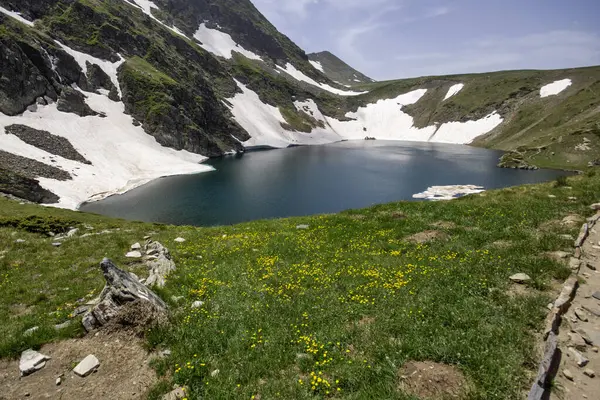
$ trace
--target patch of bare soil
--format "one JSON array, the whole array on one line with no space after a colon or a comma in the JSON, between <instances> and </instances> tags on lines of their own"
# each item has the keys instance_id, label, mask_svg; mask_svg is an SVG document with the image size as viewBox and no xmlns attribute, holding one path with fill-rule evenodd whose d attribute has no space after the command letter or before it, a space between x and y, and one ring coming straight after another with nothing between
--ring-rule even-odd
<instances>
[{"instance_id":1,"label":"patch of bare soil","mask_svg":"<svg viewBox=\"0 0 600 400\"><path fill-rule=\"evenodd\" d=\"M99 333L80 339L75 339L44 345L40 351L51 358L43 369L25 377L20 377L19 360L0 361L0 400L32 399L91 400L122 400L145 399L148 391L156 381L155 371L148 365L151 358L143 348L140 339L129 334L123 333L109 335ZM95 372L84 378L75 375L72 370L79 362L89 354L95 355L101 363ZM60 376L62 382L57 386L57 380Z\"/></svg>"},{"instance_id":2,"label":"patch of bare soil","mask_svg":"<svg viewBox=\"0 0 600 400\"><path fill-rule=\"evenodd\" d=\"M417 233L406 238L410 242L421 244L430 242L436 240L444 240L448 238L448 236L446 233L436 230L430 230L418 233Z\"/></svg>"},{"instance_id":3,"label":"patch of bare soil","mask_svg":"<svg viewBox=\"0 0 600 400\"><path fill-rule=\"evenodd\" d=\"M400 380L399 389L408 394L413 395L425 400L458 399L465 398L469 391L467 381L463 374L457 367L428 361L420 362L410 361L403 366L399 372Z\"/></svg>"},{"instance_id":4,"label":"patch of bare soil","mask_svg":"<svg viewBox=\"0 0 600 400\"><path fill-rule=\"evenodd\" d=\"M453 222L449 221L438 221L434 223L433 222L432 226L439 229L444 229L448 230L450 229L454 229L458 226Z\"/></svg>"}]
</instances>

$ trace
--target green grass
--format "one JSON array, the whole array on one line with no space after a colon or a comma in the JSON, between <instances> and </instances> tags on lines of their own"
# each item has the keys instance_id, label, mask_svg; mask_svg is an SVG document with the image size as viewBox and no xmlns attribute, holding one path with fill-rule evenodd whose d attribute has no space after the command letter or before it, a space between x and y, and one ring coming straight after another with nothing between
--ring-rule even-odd
<instances>
[{"instance_id":1,"label":"green grass","mask_svg":"<svg viewBox=\"0 0 600 400\"><path fill-rule=\"evenodd\" d=\"M169 247L178 267L159 294L172 305L172 326L148 332L148 347L171 348L171 357L154 363L161 380L152 395L156 398L174 383L188 385L192 398L272 398L409 399L398 390L398 370L407 360L429 360L457 365L475 388L469 399L518 399L536 368L535 339L542 326L550 296L546 291L554 281L566 279L568 269L542 256L545 251L570 250L573 243L558 235L577 233L578 228L547 224L571 213L587 216L600 191L600 177L590 175L568 178L568 187L551 183L493 191L447 203L415 202L394 203L329 215L261 221L226 227L201 228L143 224L0 200L0 219L11 222L0 226L0 312L0 356L16 357L23 349L63 337L82 334L78 324L58 334L52 326L67 320L81 299L91 298L103 288L98 262L107 255L119 265L144 277L144 270L123 258L130 245L149 234ZM111 234L68 239L59 249L51 246L52 239L42 233L51 228L65 230L76 225L83 234L111 230ZM511 294L508 276L523 271L534 278L528 296ZM407 236L430 229L442 229L449 238L421 245L409 242ZM22 332L35 325L41 328L27 338ZM320 385L310 385L312 373L321 379ZM204 301L202 308L191 309L194 300ZM180 235L188 240L180 245L172 240ZM308 230L296 229L297 224L309 224ZM175 304L171 296L184 296ZM434 227L443 220L445 228Z\"/></svg>"}]
</instances>

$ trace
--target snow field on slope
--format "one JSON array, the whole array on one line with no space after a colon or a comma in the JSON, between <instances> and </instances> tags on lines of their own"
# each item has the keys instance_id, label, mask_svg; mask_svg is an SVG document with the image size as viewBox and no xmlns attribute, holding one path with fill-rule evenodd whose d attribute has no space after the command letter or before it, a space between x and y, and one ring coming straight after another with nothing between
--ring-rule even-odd
<instances>
[{"instance_id":1,"label":"snow field on slope","mask_svg":"<svg viewBox=\"0 0 600 400\"><path fill-rule=\"evenodd\" d=\"M540 90L540 97L545 98L550 96L557 95L568 88L572 83L571 79L563 79L543 86Z\"/></svg>"},{"instance_id":2,"label":"snow field on slope","mask_svg":"<svg viewBox=\"0 0 600 400\"><path fill-rule=\"evenodd\" d=\"M34 26L34 23L22 17L20 13L8 10L5 8L0 6L0 12L17 20L22 23L23 23L31 27Z\"/></svg>"},{"instance_id":3,"label":"snow field on slope","mask_svg":"<svg viewBox=\"0 0 600 400\"><path fill-rule=\"evenodd\" d=\"M324 73L325 73L324 69L321 63L318 61L309 60L309 61L313 66L316 69Z\"/></svg>"},{"instance_id":4,"label":"snow field on slope","mask_svg":"<svg viewBox=\"0 0 600 400\"><path fill-rule=\"evenodd\" d=\"M458 93L464 88L464 84L460 83L461 84L456 84L450 87L444 99L444 101L447 100Z\"/></svg>"},{"instance_id":5,"label":"snow field on slope","mask_svg":"<svg viewBox=\"0 0 600 400\"><path fill-rule=\"evenodd\" d=\"M84 117L58 111L55 104L44 106L39 106L36 112L27 111L20 115L11 117L0 113L0 133L7 126L13 124L22 124L36 129L48 131L52 134L68 139L77 151L84 155L93 165L87 165L56 156L25 143L13 135L0 134L0 148L17 155L33 159L63 169L72 175L73 180L61 181L44 178L39 179L41 185L60 197L59 207L74 209L83 202L93 198L97 200L112 194L123 192L163 176L205 172L214 168L200 164L206 157L185 151L178 151L162 146L141 127L132 126L132 117L124 113L124 103L114 102L107 98L105 90L103 94L97 94L82 92L87 97L86 102L93 110L105 113L107 117L92 116ZM113 63L74 50L57 42L66 52L72 55L85 72L87 61L100 66L120 91L117 75L117 69L124 60Z\"/></svg>"},{"instance_id":6,"label":"snow field on slope","mask_svg":"<svg viewBox=\"0 0 600 400\"><path fill-rule=\"evenodd\" d=\"M329 85L317 82L300 71L296 67L289 63L287 63L285 68L278 65L277 68L282 71L286 73L295 79L312 85L318 87L331 93L343 96L355 96L363 94L368 92L358 92L346 91L334 88Z\"/></svg>"},{"instance_id":7,"label":"snow field on slope","mask_svg":"<svg viewBox=\"0 0 600 400\"><path fill-rule=\"evenodd\" d=\"M261 57L254 53L245 49L234 41L230 35L224 32L206 27L206 23L202 23L194 35L194 38L202 43L200 46L211 53L231 60L234 51L239 53L250 59L257 60L262 60Z\"/></svg>"}]
</instances>

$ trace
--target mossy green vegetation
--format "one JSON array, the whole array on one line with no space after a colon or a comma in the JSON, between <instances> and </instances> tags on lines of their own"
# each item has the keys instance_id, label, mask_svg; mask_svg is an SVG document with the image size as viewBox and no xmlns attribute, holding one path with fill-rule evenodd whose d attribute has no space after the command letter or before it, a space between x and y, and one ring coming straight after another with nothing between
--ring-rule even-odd
<instances>
[{"instance_id":1,"label":"mossy green vegetation","mask_svg":"<svg viewBox=\"0 0 600 400\"><path fill-rule=\"evenodd\" d=\"M80 213L22 204L0 198L0 218L13 221L0 227L0 319L0 355L13 358L26 348L81 333L74 311L81 301L95 296L104 286L98 264L103 257L111 257L122 267L145 277L143 268L123 257L130 245L149 235L168 246L178 267L160 293L173 311L171 327L149 331L147 338L149 348L171 348L172 355L154 364L161 378L153 396L166 391L174 383L189 386L191 398L360 398L409 399L398 390L398 371L407 360L430 360L459 366L473 386L472 399L519 399L536 365L535 339L543 324L552 283L566 279L568 268L543 255L548 252L571 249L572 242L561 235L575 235L580 227L560 225L560 220L571 213L587 216L600 191L600 177L590 174L568 178L563 187L548 183L487 192L448 202L399 202L329 215L252 222L228 227L200 228L137 223ZM53 239L30 225L39 225L44 232L58 220L81 230L57 248L51 245ZM526 290L513 292L508 276L518 272L528 273L534 280ZM421 244L409 240L414 234L433 230L441 232L437 240ZM55 331L54 325L70 320L75 321L66 331ZM26 337L23 331L34 326L41 328ZM200 308L190 307L197 300L204 302ZM184 243L173 242L176 237L186 238ZM296 229L299 224L307 224L309 229Z\"/></svg>"}]
</instances>

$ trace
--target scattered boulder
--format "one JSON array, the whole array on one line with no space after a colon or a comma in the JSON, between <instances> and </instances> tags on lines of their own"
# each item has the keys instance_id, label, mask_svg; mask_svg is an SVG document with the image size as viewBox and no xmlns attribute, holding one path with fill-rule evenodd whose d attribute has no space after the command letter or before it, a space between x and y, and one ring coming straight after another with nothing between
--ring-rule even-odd
<instances>
[{"instance_id":1,"label":"scattered boulder","mask_svg":"<svg viewBox=\"0 0 600 400\"><path fill-rule=\"evenodd\" d=\"M146 246L146 254L152 257L152 258L145 262L149 270L149 275L146 281L146 286L150 287L153 286L163 287L165 285L168 274L175 270L176 266L167 248L160 243L151 241Z\"/></svg>"},{"instance_id":2,"label":"scattered boulder","mask_svg":"<svg viewBox=\"0 0 600 400\"><path fill-rule=\"evenodd\" d=\"M80 92L70 87L64 87L58 99L57 105L57 109L62 112L71 113L75 114L81 117L92 116L96 116L100 114L93 110L86 104L85 99L86 97Z\"/></svg>"},{"instance_id":3,"label":"scattered boulder","mask_svg":"<svg viewBox=\"0 0 600 400\"><path fill-rule=\"evenodd\" d=\"M583 373L585 374L583 375L589 376L587 377L594 378L595 376L595 371L592 370L588 368L589 369L585 369Z\"/></svg>"},{"instance_id":4,"label":"scattered boulder","mask_svg":"<svg viewBox=\"0 0 600 400\"><path fill-rule=\"evenodd\" d=\"M594 298L598 300L600 300L600 291L597 291L593 293L592 296Z\"/></svg>"},{"instance_id":5,"label":"scattered boulder","mask_svg":"<svg viewBox=\"0 0 600 400\"><path fill-rule=\"evenodd\" d=\"M186 239L179 237L173 240L178 243L182 243L186 241Z\"/></svg>"},{"instance_id":6,"label":"scattered boulder","mask_svg":"<svg viewBox=\"0 0 600 400\"><path fill-rule=\"evenodd\" d=\"M299 225L298 226L297 224L296 229L301 230L305 230L309 229L309 225L303 224Z\"/></svg>"},{"instance_id":7,"label":"scattered boulder","mask_svg":"<svg viewBox=\"0 0 600 400\"><path fill-rule=\"evenodd\" d=\"M92 373L99 367L100 363L98 359L93 355L90 354L81 361L73 370L75 374L81 377L85 377Z\"/></svg>"},{"instance_id":8,"label":"scattered boulder","mask_svg":"<svg viewBox=\"0 0 600 400\"><path fill-rule=\"evenodd\" d=\"M60 242L53 242L52 245L54 247L59 247L63 244Z\"/></svg>"},{"instance_id":9,"label":"scattered boulder","mask_svg":"<svg viewBox=\"0 0 600 400\"><path fill-rule=\"evenodd\" d=\"M18 239L14 241L16 242L14 243L21 244L26 242L26 241L22 239Z\"/></svg>"},{"instance_id":10,"label":"scattered boulder","mask_svg":"<svg viewBox=\"0 0 600 400\"><path fill-rule=\"evenodd\" d=\"M204 304L204 302L202 301L194 301L191 306L193 308L199 308L203 306Z\"/></svg>"},{"instance_id":11,"label":"scattered boulder","mask_svg":"<svg viewBox=\"0 0 600 400\"><path fill-rule=\"evenodd\" d=\"M569 347L569 351L570 353L573 357L576 363L579 367L585 367L589 362L589 361L586 357L573 347Z\"/></svg>"},{"instance_id":12,"label":"scattered boulder","mask_svg":"<svg viewBox=\"0 0 600 400\"><path fill-rule=\"evenodd\" d=\"M69 230L66 235L68 237L72 237L76 235L78 233L79 229L78 228L74 228L70 230Z\"/></svg>"},{"instance_id":13,"label":"scattered boulder","mask_svg":"<svg viewBox=\"0 0 600 400\"><path fill-rule=\"evenodd\" d=\"M19 366L20 371L22 376L26 376L31 374L45 367L47 361L51 358L42 354L31 349L28 349L23 352L20 359Z\"/></svg>"},{"instance_id":14,"label":"scattered boulder","mask_svg":"<svg viewBox=\"0 0 600 400\"><path fill-rule=\"evenodd\" d=\"M573 381L574 380L574 376L572 372L571 371L567 369L563 369L563 371L562 372L566 379Z\"/></svg>"},{"instance_id":15,"label":"scattered boulder","mask_svg":"<svg viewBox=\"0 0 600 400\"><path fill-rule=\"evenodd\" d=\"M524 273L518 273L516 274L511 276L509 279L514 282L520 284L524 284L529 282L533 279L530 276Z\"/></svg>"},{"instance_id":16,"label":"scattered boulder","mask_svg":"<svg viewBox=\"0 0 600 400\"><path fill-rule=\"evenodd\" d=\"M600 211L600 203L595 203L590 206L591 209L595 211Z\"/></svg>"},{"instance_id":17,"label":"scattered boulder","mask_svg":"<svg viewBox=\"0 0 600 400\"><path fill-rule=\"evenodd\" d=\"M137 325L159 323L166 318L167 306L163 300L136 279L134 275L120 269L110 259L104 259L101 264L106 284L95 304L84 316L82 323L87 332L102 327L115 318L125 320L127 324ZM135 304L133 316L139 319L138 321L132 320L126 312L131 310L124 307Z\"/></svg>"},{"instance_id":18,"label":"scattered boulder","mask_svg":"<svg viewBox=\"0 0 600 400\"><path fill-rule=\"evenodd\" d=\"M586 322L588 321L588 317L584 310L583 310L580 308L575 308L574 312L577 318L580 320L584 322Z\"/></svg>"},{"instance_id":19,"label":"scattered boulder","mask_svg":"<svg viewBox=\"0 0 600 400\"><path fill-rule=\"evenodd\" d=\"M133 251L137 250L141 250L142 246L141 247L140 243L136 243L132 245L130 249Z\"/></svg>"},{"instance_id":20,"label":"scattered boulder","mask_svg":"<svg viewBox=\"0 0 600 400\"><path fill-rule=\"evenodd\" d=\"M569 344L576 349L581 351L585 351L587 344L583 337L579 334L574 332L570 332L569 334L568 332L569 340Z\"/></svg>"},{"instance_id":21,"label":"scattered boulder","mask_svg":"<svg viewBox=\"0 0 600 400\"><path fill-rule=\"evenodd\" d=\"M140 251L130 251L132 252L128 252L125 256L128 258L142 258L142 255Z\"/></svg>"}]
</instances>

